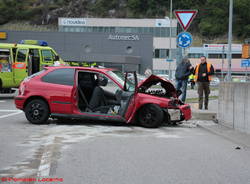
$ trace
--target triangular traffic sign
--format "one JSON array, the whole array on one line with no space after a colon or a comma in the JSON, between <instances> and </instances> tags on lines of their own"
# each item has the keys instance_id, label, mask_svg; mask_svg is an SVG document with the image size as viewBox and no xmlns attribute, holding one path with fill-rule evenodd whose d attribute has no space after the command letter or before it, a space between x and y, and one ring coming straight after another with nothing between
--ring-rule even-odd
<instances>
[{"instance_id":1,"label":"triangular traffic sign","mask_svg":"<svg viewBox=\"0 0 250 184\"><path fill-rule=\"evenodd\" d=\"M186 31L190 25L192 21L196 15L198 11L196 10L175 10L174 12L176 16L184 31Z\"/></svg>"}]
</instances>

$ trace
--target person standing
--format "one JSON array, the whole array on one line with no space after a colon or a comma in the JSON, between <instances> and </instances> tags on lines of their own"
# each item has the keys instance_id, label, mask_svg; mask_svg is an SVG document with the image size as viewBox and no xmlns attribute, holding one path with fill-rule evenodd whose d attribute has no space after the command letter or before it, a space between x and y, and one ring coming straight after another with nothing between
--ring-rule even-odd
<instances>
[{"instance_id":1,"label":"person standing","mask_svg":"<svg viewBox=\"0 0 250 184\"><path fill-rule=\"evenodd\" d=\"M188 79L189 75L193 72L193 68L188 58L183 58L181 63L177 66L175 73L176 83L176 90L181 90L182 92L182 93L181 99L184 103L186 99L186 94Z\"/></svg>"},{"instance_id":2,"label":"person standing","mask_svg":"<svg viewBox=\"0 0 250 184\"><path fill-rule=\"evenodd\" d=\"M210 85L211 77L214 73L214 69L212 64L208 63L207 64L206 58L205 56L201 56L200 59L200 63L195 67L194 72L195 77L195 81L197 84L198 88L199 102L199 109L202 109L203 105L203 101L204 101L204 106L206 110L208 109L208 105L210 90ZM205 100L203 100L203 93L205 94Z\"/></svg>"}]
</instances>

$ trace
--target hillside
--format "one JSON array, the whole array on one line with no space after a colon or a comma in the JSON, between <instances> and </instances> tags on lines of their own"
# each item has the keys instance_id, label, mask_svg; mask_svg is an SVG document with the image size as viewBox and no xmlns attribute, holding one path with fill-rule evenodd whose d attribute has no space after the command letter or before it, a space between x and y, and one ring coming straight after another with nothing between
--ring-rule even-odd
<instances>
[{"instance_id":1,"label":"hillside","mask_svg":"<svg viewBox=\"0 0 250 184\"><path fill-rule=\"evenodd\" d=\"M133 18L162 18L169 15L169 8L170 0L73 0L75 1L67 0L0 0L0 29L25 30L38 30L43 31L56 30L58 17L94 17ZM173 0L173 10L178 9L195 9L199 12L196 17L189 30L192 33L198 37L201 41L221 40L225 40L228 27L228 6L229 0L181 0L175 1ZM250 37L250 0L234 0L233 36L235 40L243 40Z\"/></svg>"}]
</instances>

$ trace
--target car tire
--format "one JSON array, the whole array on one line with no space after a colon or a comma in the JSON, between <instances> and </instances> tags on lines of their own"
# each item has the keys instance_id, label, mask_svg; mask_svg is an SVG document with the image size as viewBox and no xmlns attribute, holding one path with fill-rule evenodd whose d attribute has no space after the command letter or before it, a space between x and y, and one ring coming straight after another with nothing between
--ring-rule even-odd
<instances>
[{"instance_id":1,"label":"car tire","mask_svg":"<svg viewBox=\"0 0 250 184\"><path fill-rule=\"evenodd\" d=\"M164 113L163 111L158 105L154 104L148 104L146 105L145 105L139 110L137 118L138 118L138 123L142 126L148 128L156 128L162 125L164 117Z\"/></svg>"},{"instance_id":2,"label":"car tire","mask_svg":"<svg viewBox=\"0 0 250 184\"><path fill-rule=\"evenodd\" d=\"M39 99L35 99L31 101L26 105L24 110L25 114L26 117L28 121L34 124L42 124L46 123L49 117L50 113L49 108L47 104L44 100Z\"/></svg>"}]
</instances>

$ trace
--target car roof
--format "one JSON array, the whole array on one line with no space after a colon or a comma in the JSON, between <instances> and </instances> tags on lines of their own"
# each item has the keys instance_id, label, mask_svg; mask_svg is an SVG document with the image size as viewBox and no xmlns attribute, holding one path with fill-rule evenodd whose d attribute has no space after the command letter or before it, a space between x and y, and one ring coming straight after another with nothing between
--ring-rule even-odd
<instances>
[{"instance_id":1,"label":"car roof","mask_svg":"<svg viewBox=\"0 0 250 184\"><path fill-rule=\"evenodd\" d=\"M44 67L49 70L61 69L70 68L78 70L84 70L98 72L104 72L116 70L117 69L109 68L103 68L91 67L87 67L71 66L51 66L47 67Z\"/></svg>"}]
</instances>

